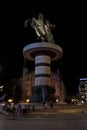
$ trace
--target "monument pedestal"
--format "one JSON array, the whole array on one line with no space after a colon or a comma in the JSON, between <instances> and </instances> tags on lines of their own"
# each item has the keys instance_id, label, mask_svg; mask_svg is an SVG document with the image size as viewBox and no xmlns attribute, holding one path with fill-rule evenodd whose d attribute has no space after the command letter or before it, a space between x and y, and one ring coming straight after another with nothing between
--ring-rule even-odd
<instances>
[{"instance_id":1,"label":"monument pedestal","mask_svg":"<svg viewBox=\"0 0 87 130\"><path fill-rule=\"evenodd\" d=\"M51 84L50 78L51 76L51 62L55 60L57 60L61 58L63 54L62 48L60 46L53 43L43 42L35 42L37 43L32 43L27 45L27 46L24 47L23 52L24 58L28 59L35 62L35 84L32 97L30 98L30 102L37 103L42 103L40 102L44 103L48 101L49 95L49 91Z\"/></svg>"}]
</instances>

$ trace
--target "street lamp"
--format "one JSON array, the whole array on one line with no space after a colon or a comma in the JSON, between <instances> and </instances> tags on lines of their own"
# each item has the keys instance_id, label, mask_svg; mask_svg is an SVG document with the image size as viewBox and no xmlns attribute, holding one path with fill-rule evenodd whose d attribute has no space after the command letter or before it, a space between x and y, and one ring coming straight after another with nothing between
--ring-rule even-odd
<instances>
[{"instance_id":1,"label":"street lamp","mask_svg":"<svg viewBox=\"0 0 87 130\"><path fill-rule=\"evenodd\" d=\"M11 103L13 102L13 99L8 99L8 102Z\"/></svg>"}]
</instances>

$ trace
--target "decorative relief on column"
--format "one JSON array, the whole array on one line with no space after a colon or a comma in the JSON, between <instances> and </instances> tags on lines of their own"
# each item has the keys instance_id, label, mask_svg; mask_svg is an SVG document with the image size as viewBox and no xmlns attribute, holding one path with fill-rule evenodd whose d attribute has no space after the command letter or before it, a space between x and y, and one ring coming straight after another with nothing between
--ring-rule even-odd
<instances>
[{"instance_id":1,"label":"decorative relief on column","mask_svg":"<svg viewBox=\"0 0 87 130\"><path fill-rule=\"evenodd\" d=\"M44 77L37 77L39 78L35 78L35 86L42 85L50 85L50 78Z\"/></svg>"},{"instance_id":2,"label":"decorative relief on column","mask_svg":"<svg viewBox=\"0 0 87 130\"><path fill-rule=\"evenodd\" d=\"M40 63L49 63L50 65L51 61L51 58L49 56L45 55L39 55L41 56L36 56L35 59L35 64Z\"/></svg>"},{"instance_id":3,"label":"decorative relief on column","mask_svg":"<svg viewBox=\"0 0 87 130\"><path fill-rule=\"evenodd\" d=\"M51 74L51 68L47 66L39 66L35 67L35 74Z\"/></svg>"}]
</instances>

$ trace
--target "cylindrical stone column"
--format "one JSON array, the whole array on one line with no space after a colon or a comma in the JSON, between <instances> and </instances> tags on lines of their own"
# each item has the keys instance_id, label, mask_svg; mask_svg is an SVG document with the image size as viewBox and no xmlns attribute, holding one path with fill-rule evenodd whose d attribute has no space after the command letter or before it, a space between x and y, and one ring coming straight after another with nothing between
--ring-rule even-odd
<instances>
[{"instance_id":1,"label":"cylindrical stone column","mask_svg":"<svg viewBox=\"0 0 87 130\"><path fill-rule=\"evenodd\" d=\"M50 69L51 60L50 56L44 55L39 55L41 56L36 56L35 59L35 86L50 86L50 82L51 68Z\"/></svg>"},{"instance_id":2,"label":"cylindrical stone column","mask_svg":"<svg viewBox=\"0 0 87 130\"><path fill-rule=\"evenodd\" d=\"M51 74L51 70L50 63L51 65L51 60L50 56L46 55L39 55L35 57L35 87L41 87L42 93L42 102L45 102L47 98L47 91L46 93L47 89L46 91L47 87L50 87L51 84L50 79Z\"/></svg>"}]
</instances>

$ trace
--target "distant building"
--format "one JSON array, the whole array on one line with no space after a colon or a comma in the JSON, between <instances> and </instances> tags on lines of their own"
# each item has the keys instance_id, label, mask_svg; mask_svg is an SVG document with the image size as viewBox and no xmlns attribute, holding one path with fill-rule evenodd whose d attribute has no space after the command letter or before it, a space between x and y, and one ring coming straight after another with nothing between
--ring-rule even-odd
<instances>
[{"instance_id":1,"label":"distant building","mask_svg":"<svg viewBox=\"0 0 87 130\"><path fill-rule=\"evenodd\" d=\"M82 100L85 102L83 103L87 103L87 78L80 78L79 89L79 93L82 98Z\"/></svg>"}]
</instances>

